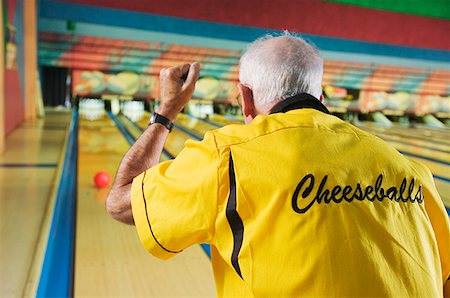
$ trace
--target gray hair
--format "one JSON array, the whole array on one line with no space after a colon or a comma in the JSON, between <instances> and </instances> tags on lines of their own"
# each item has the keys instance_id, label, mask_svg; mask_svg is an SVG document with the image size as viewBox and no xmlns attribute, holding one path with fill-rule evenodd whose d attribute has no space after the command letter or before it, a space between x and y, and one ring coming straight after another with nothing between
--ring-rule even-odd
<instances>
[{"instance_id":1,"label":"gray hair","mask_svg":"<svg viewBox=\"0 0 450 298\"><path fill-rule=\"evenodd\" d=\"M303 92L308 93L319 99L322 92L323 61L318 50L303 39L285 32L284 35L279 36L267 35L258 39L249 45L246 51L240 60L240 68L239 79L242 84L246 85L252 89L255 105L259 109L266 112L276 103L290 97Z\"/></svg>"}]
</instances>

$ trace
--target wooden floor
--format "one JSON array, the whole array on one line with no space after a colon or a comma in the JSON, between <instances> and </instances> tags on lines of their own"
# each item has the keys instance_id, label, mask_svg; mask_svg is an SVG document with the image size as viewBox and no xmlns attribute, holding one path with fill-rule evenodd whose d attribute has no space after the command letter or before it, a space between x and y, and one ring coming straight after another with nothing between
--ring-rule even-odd
<instances>
[{"instance_id":1,"label":"wooden floor","mask_svg":"<svg viewBox=\"0 0 450 298\"><path fill-rule=\"evenodd\" d=\"M33 122L26 122L9 135L6 140L6 150L0 157L0 265L0 297L21 297L24 293L35 254L41 227L54 181L58 163L63 147L67 127L70 120L70 113L64 112L49 112L44 119L38 119Z\"/></svg>"},{"instance_id":2,"label":"wooden floor","mask_svg":"<svg viewBox=\"0 0 450 298\"><path fill-rule=\"evenodd\" d=\"M113 121L106 115L97 121L79 120L78 194L74 293L76 297L104 297L108 296L133 297L215 297L215 292L211 262L200 246L194 246L165 263L149 255L140 243L134 227L121 224L111 219L105 211L104 203L108 190L94 188L93 177L97 171L107 171L113 175L129 145ZM45 119L25 124L7 138L7 150L0 158L0 228L1 234L0 257L0 297L22 297L29 276L40 228L54 180L58 162L62 149L70 115L62 113L49 113ZM361 128L379 136L401 151L426 164L435 176L436 185L446 206L450 208L450 130L412 129L398 127L384 128L369 124L361 124ZM190 137L184 130L200 137L208 130L240 121L217 115L203 121L181 114L176 122L183 130L174 128L166 143L165 149L175 157ZM118 117L135 138L142 132L124 118ZM136 124L145 129L147 119L143 119ZM25 164L29 167L19 167Z\"/></svg>"}]
</instances>

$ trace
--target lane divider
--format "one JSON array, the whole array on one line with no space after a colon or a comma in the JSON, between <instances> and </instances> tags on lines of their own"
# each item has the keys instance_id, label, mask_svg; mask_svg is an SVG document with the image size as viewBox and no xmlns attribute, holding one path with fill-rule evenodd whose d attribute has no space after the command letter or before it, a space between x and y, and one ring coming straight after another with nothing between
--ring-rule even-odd
<instances>
[{"instance_id":1,"label":"lane divider","mask_svg":"<svg viewBox=\"0 0 450 298\"><path fill-rule=\"evenodd\" d=\"M200 244L202 248L208 256L210 259L211 257L210 246L207 244ZM145 130L130 119L128 117L124 116L124 117L129 123L142 132ZM188 133L188 131L184 129L183 131L197 140L201 140L201 138L191 132ZM163 148L163 153L165 152L170 159L174 159L175 157L164 149ZM174 124L174 127L178 129L182 130L180 126ZM117 119L116 118L117 122L121 122ZM123 126L123 124L121 123L119 124ZM111 116L115 117L114 115ZM131 142L130 145L132 144Z\"/></svg>"},{"instance_id":2,"label":"lane divider","mask_svg":"<svg viewBox=\"0 0 450 298\"><path fill-rule=\"evenodd\" d=\"M442 176L434 175L433 173L433 176L435 179L440 180L445 182L450 183L450 179Z\"/></svg>"},{"instance_id":3,"label":"lane divider","mask_svg":"<svg viewBox=\"0 0 450 298\"><path fill-rule=\"evenodd\" d=\"M108 111L107 113L109 117L113 120L119 130L125 138L130 145L131 145L135 142L135 138L132 135L126 128L117 118L111 111Z\"/></svg>"},{"instance_id":4,"label":"lane divider","mask_svg":"<svg viewBox=\"0 0 450 298\"><path fill-rule=\"evenodd\" d=\"M78 111L73 110L69 133L60 181L57 192L54 210L41 273L37 290L36 297L73 297L73 292L75 231L77 187L78 135Z\"/></svg>"}]
</instances>

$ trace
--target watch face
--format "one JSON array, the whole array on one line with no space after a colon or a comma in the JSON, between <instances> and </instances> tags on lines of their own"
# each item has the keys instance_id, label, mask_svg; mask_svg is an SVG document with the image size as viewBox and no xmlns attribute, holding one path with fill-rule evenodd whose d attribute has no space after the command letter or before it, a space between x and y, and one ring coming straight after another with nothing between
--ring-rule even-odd
<instances>
[{"instance_id":1,"label":"watch face","mask_svg":"<svg viewBox=\"0 0 450 298\"><path fill-rule=\"evenodd\" d=\"M154 114L152 114L150 120L151 125L153 123L155 123L156 115Z\"/></svg>"}]
</instances>

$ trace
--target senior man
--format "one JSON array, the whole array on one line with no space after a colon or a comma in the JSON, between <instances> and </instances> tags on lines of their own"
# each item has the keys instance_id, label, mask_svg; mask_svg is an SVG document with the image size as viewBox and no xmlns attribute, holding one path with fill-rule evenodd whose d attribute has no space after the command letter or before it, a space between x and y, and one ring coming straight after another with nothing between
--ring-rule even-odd
<instances>
[{"instance_id":1,"label":"senior man","mask_svg":"<svg viewBox=\"0 0 450 298\"><path fill-rule=\"evenodd\" d=\"M379 139L331 115L322 103L321 87L323 62L317 50L298 37L287 35L277 37L264 37L250 45L240 61L239 89L242 99L242 111L247 125L231 125L206 133L202 142L187 141L184 150L173 160L158 164L164 143L176 117L191 97L199 74L199 65L195 63L163 69L160 74L161 104L151 118L149 126L124 157L107 201L107 210L116 219L136 226L140 239L148 251L159 258L167 259L193 244L211 243L212 261L218 296L349 296L438 297L443 295L444 285L449 286L450 262L450 242L449 221L429 170L422 165L405 157Z\"/></svg>"}]
</instances>

